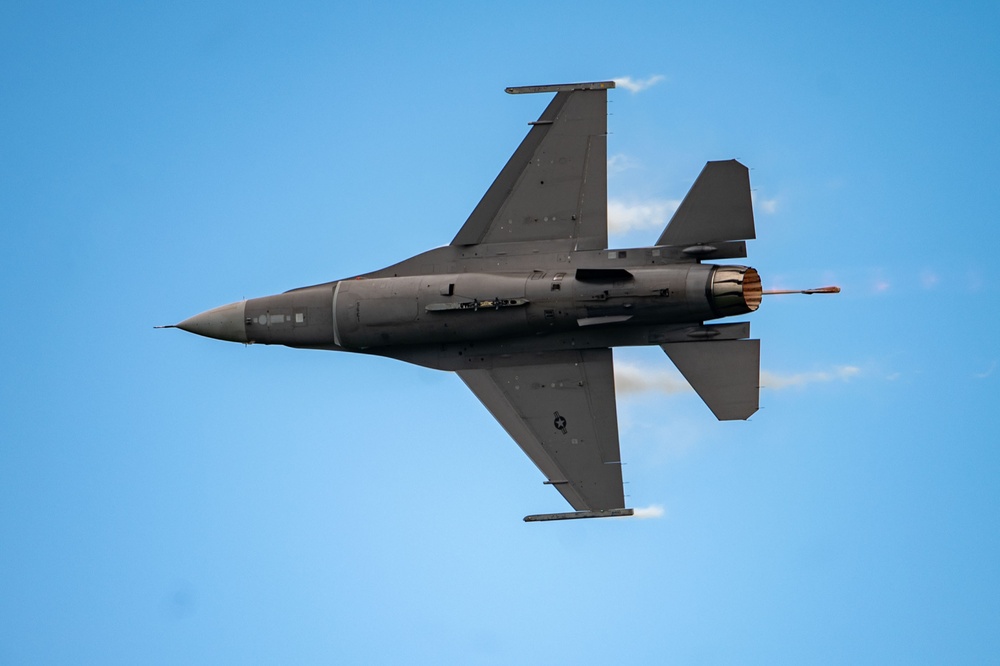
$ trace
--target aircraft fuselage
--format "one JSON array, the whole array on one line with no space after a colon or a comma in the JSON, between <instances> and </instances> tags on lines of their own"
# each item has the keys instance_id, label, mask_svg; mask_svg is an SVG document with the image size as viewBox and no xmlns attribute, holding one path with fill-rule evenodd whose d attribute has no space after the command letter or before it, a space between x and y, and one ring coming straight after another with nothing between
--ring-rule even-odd
<instances>
[{"instance_id":1,"label":"aircraft fuselage","mask_svg":"<svg viewBox=\"0 0 1000 666\"><path fill-rule=\"evenodd\" d=\"M755 270L744 266L724 266L694 262L656 264L666 260L655 247L635 250L611 250L600 253L610 267L593 267L593 261L581 261L577 268L571 255L553 267L479 272L490 259L467 260L467 270L410 275L385 275L392 267L366 276L336 281L227 305L192 317L178 327L205 336L250 344L278 344L292 347L367 352L396 357L411 356L415 348L434 346L459 349L468 343L502 339L508 344L518 340L530 341L529 348L539 351L564 348L567 333L588 333L572 337L571 347L607 346L617 330L654 329L665 326L690 325L689 340L711 337L702 322L756 310L760 302L760 280ZM628 261L630 254L643 262Z\"/></svg>"}]
</instances>

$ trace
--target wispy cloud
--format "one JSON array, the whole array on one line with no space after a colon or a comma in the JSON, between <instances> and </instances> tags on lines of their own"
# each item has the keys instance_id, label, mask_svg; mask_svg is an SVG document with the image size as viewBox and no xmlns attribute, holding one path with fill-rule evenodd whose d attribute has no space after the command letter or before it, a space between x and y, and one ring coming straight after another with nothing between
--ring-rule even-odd
<instances>
[{"instance_id":1,"label":"wispy cloud","mask_svg":"<svg viewBox=\"0 0 1000 666\"><path fill-rule=\"evenodd\" d=\"M629 157L621 153L619 153L608 157L607 164L607 170L609 175L617 174L636 167L635 162Z\"/></svg>"},{"instance_id":2,"label":"wispy cloud","mask_svg":"<svg viewBox=\"0 0 1000 666\"><path fill-rule=\"evenodd\" d=\"M764 371L760 372L760 380L762 388L775 389L781 389L793 387L799 387L809 384L827 382L837 380L846 381L861 374L861 369L856 366L840 366L831 371L822 371L792 374L783 374Z\"/></svg>"},{"instance_id":3,"label":"wispy cloud","mask_svg":"<svg viewBox=\"0 0 1000 666\"><path fill-rule=\"evenodd\" d=\"M779 201L778 197L773 197L769 199L765 199L761 198L756 190L751 190L751 198L754 209L759 213L774 214L777 210L779 206Z\"/></svg>"},{"instance_id":4,"label":"wispy cloud","mask_svg":"<svg viewBox=\"0 0 1000 666\"><path fill-rule=\"evenodd\" d=\"M976 269L970 269L967 273L966 277L969 291L976 292L981 291L985 285L985 281L981 272Z\"/></svg>"},{"instance_id":5,"label":"wispy cloud","mask_svg":"<svg viewBox=\"0 0 1000 666\"><path fill-rule=\"evenodd\" d=\"M615 363L615 383L617 392L621 395L635 394L647 392L660 392L670 394L680 393L692 390L690 386L679 374L665 370L651 370L628 363Z\"/></svg>"},{"instance_id":6,"label":"wispy cloud","mask_svg":"<svg viewBox=\"0 0 1000 666\"><path fill-rule=\"evenodd\" d=\"M975 378L984 379L989 377L993 374L997 367L997 361L993 361L987 370L981 373L977 373L973 376L977 377Z\"/></svg>"},{"instance_id":7,"label":"wispy cloud","mask_svg":"<svg viewBox=\"0 0 1000 666\"><path fill-rule=\"evenodd\" d=\"M635 202L626 202L615 199L608 199L608 219L609 233L622 233L639 229L662 229L680 204L680 200L670 199L657 199Z\"/></svg>"},{"instance_id":8,"label":"wispy cloud","mask_svg":"<svg viewBox=\"0 0 1000 666\"><path fill-rule=\"evenodd\" d=\"M647 507L640 507L634 508L634 512L633 517L641 519L650 519L664 517L665 511L661 505L651 505Z\"/></svg>"},{"instance_id":9,"label":"wispy cloud","mask_svg":"<svg viewBox=\"0 0 1000 666\"><path fill-rule=\"evenodd\" d=\"M616 86L626 89L633 93L638 93L666 79L663 75L654 75L643 79L637 79L629 76L614 78Z\"/></svg>"},{"instance_id":10,"label":"wispy cloud","mask_svg":"<svg viewBox=\"0 0 1000 666\"><path fill-rule=\"evenodd\" d=\"M629 363L615 363L615 381L617 392L623 396L654 392L673 394L681 393L693 390L684 378L679 373L666 369L656 369L652 370ZM832 370L790 374L770 372L765 370L760 372L760 381L762 388L773 390L802 387L811 384L835 381L847 381L860 375L863 371L857 366L846 365L836 367Z\"/></svg>"}]
</instances>

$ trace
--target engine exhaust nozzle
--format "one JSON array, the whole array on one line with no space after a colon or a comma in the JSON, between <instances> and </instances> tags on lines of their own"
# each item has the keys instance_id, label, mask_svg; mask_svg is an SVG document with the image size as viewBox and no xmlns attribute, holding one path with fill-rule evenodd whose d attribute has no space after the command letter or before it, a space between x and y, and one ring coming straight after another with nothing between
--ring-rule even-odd
<instances>
[{"instance_id":1,"label":"engine exhaust nozzle","mask_svg":"<svg viewBox=\"0 0 1000 666\"><path fill-rule=\"evenodd\" d=\"M760 276L754 268L741 266L720 266L714 271L711 282L711 301L713 309L719 317L740 315L755 311L759 308L763 294Z\"/></svg>"}]
</instances>

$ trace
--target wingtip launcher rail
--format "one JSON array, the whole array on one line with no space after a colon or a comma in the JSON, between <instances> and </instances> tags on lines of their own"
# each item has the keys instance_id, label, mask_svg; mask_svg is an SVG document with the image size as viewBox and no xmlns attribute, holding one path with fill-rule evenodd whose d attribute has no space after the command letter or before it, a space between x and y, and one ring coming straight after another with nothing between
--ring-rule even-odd
<instances>
[{"instance_id":1,"label":"wingtip launcher rail","mask_svg":"<svg viewBox=\"0 0 1000 666\"><path fill-rule=\"evenodd\" d=\"M625 517L634 515L634 510L631 508L620 508L601 511L584 511L544 514L529 515L524 517L524 522L541 522L546 521L612 517Z\"/></svg>"},{"instance_id":2,"label":"wingtip launcher rail","mask_svg":"<svg viewBox=\"0 0 1000 666\"><path fill-rule=\"evenodd\" d=\"M557 92L569 92L581 90L603 90L612 89L616 87L615 81L602 81L598 82L592 82L561 84L509 87L504 90L509 94L523 94Z\"/></svg>"}]
</instances>

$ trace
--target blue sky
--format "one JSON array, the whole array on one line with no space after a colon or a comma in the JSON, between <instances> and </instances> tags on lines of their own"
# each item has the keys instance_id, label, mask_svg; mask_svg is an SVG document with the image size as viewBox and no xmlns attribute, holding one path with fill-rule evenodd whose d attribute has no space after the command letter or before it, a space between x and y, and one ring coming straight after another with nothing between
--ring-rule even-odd
<instances>
[{"instance_id":1,"label":"blue sky","mask_svg":"<svg viewBox=\"0 0 1000 666\"><path fill-rule=\"evenodd\" d=\"M711 3L422 3L408 8L370 3L8 3L0 12L0 183L4 232L0 279L7 331L0 368L0 663L230 663L991 663L1000 650L1000 448L996 262L1000 132L1000 12L993 3ZM762 408L749 422L717 423L656 348L616 351L620 382L642 387L618 396L628 501L656 518L527 525L520 517L566 505L456 377L379 358L230 344L154 329L217 305L379 268L450 240L547 101L543 95L507 96L505 86L625 77L648 87L609 93L609 195L617 247L649 245L706 160L737 158L751 167L758 225L749 260L770 287L843 286L841 296L770 299L749 319L762 344Z\"/></svg>"}]
</instances>

